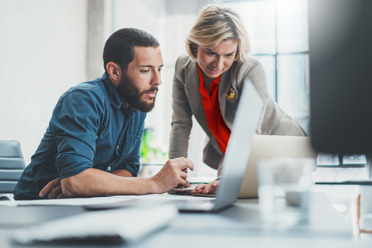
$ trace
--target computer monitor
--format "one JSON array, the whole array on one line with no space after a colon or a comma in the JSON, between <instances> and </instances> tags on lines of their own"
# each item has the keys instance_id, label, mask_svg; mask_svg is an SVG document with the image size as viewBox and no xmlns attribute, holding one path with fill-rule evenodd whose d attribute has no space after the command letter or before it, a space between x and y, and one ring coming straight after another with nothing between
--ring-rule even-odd
<instances>
[{"instance_id":1,"label":"computer monitor","mask_svg":"<svg viewBox=\"0 0 372 248\"><path fill-rule=\"evenodd\" d=\"M309 49L310 71L310 133L313 146L317 151L329 153L348 153L355 154L359 153L372 154L372 0L308 0L309 22Z\"/></svg>"}]
</instances>

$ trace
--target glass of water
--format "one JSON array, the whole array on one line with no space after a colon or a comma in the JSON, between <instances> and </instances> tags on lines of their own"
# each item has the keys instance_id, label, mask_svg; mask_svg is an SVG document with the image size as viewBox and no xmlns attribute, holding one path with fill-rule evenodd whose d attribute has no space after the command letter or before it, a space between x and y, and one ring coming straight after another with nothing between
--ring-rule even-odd
<instances>
[{"instance_id":1,"label":"glass of water","mask_svg":"<svg viewBox=\"0 0 372 248\"><path fill-rule=\"evenodd\" d=\"M275 226L288 226L307 221L309 215L310 195L312 182L311 177L315 167L315 160L308 158L277 158L275 159L265 159L258 162L259 196L259 203L261 219L266 223Z\"/></svg>"}]
</instances>

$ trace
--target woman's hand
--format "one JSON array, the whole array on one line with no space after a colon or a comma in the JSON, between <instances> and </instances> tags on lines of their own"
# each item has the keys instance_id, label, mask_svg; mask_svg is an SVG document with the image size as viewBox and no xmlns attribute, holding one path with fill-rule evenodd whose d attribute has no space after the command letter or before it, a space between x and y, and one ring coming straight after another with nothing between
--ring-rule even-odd
<instances>
[{"instance_id":1,"label":"woman's hand","mask_svg":"<svg viewBox=\"0 0 372 248\"><path fill-rule=\"evenodd\" d=\"M209 193L215 194L217 190L218 186L218 185L220 181L219 179L214 180L216 181L211 182L208 184L201 184L197 185L193 191L192 190L191 194L211 194Z\"/></svg>"}]
</instances>

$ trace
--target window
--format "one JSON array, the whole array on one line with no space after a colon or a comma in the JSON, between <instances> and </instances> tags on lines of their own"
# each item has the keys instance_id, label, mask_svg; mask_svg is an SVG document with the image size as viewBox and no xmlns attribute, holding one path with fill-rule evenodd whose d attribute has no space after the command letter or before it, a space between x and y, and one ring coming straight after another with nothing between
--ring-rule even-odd
<instances>
[{"instance_id":1,"label":"window","mask_svg":"<svg viewBox=\"0 0 372 248\"><path fill-rule=\"evenodd\" d=\"M249 36L252 49L251 52L253 56L260 60L266 72L268 83L269 92L283 110L297 120L304 118L309 116L308 102L309 98L308 61L307 14L307 0L251 0L249 1L224 1L223 6L231 8L237 12L243 20Z\"/></svg>"}]
</instances>

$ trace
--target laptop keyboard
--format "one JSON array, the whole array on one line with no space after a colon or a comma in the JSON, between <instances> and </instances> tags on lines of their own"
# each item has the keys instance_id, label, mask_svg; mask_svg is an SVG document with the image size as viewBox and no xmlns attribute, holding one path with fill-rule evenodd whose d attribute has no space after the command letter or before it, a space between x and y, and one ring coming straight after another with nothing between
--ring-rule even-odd
<instances>
[{"instance_id":1,"label":"laptop keyboard","mask_svg":"<svg viewBox=\"0 0 372 248\"><path fill-rule=\"evenodd\" d=\"M362 154L333 154L319 153L317 157L317 167L313 175L313 182L320 184L336 183L353 184L371 184L371 168L369 165L366 155Z\"/></svg>"},{"instance_id":2,"label":"laptop keyboard","mask_svg":"<svg viewBox=\"0 0 372 248\"><path fill-rule=\"evenodd\" d=\"M172 190L168 191L168 194L185 195L199 196L204 197L214 197L217 196L213 193L204 194L202 193L196 194L192 194L190 193L194 190L195 186L191 186L193 187L185 188L173 188Z\"/></svg>"},{"instance_id":3,"label":"laptop keyboard","mask_svg":"<svg viewBox=\"0 0 372 248\"><path fill-rule=\"evenodd\" d=\"M365 167L367 164L367 159L365 155L363 154L335 154L319 153L317 157L317 167Z\"/></svg>"}]
</instances>

